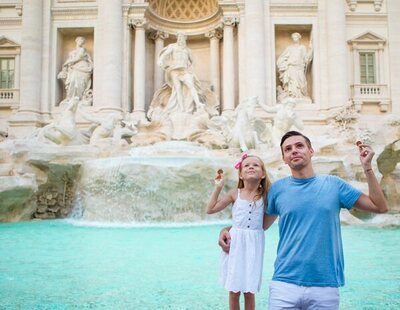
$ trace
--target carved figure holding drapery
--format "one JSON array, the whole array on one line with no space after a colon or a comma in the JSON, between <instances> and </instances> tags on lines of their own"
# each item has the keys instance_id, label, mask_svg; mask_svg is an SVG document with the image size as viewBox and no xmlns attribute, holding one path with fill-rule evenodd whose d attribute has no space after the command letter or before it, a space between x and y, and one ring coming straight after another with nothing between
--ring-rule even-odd
<instances>
[{"instance_id":1,"label":"carved figure holding drapery","mask_svg":"<svg viewBox=\"0 0 400 310\"><path fill-rule=\"evenodd\" d=\"M308 66L312 59L312 41L310 41L310 45L308 49L304 45L300 44L301 35L296 32L291 35L293 43L287 47L277 60L277 67L280 80L282 84L280 90L279 98L291 97L292 98L308 98L306 74L307 72Z\"/></svg>"},{"instance_id":2,"label":"carved figure holding drapery","mask_svg":"<svg viewBox=\"0 0 400 310\"><path fill-rule=\"evenodd\" d=\"M66 93L66 98L61 103L68 102L72 97L77 97L81 100L86 101L86 105L90 105L92 101L91 82L91 78L93 70L93 63L91 57L87 51L83 46L85 43L85 38L79 35L75 40L76 44L76 48L70 52L68 57L63 66L62 71L58 74L57 78L64 81Z\"/></svg>"}]
</instances>

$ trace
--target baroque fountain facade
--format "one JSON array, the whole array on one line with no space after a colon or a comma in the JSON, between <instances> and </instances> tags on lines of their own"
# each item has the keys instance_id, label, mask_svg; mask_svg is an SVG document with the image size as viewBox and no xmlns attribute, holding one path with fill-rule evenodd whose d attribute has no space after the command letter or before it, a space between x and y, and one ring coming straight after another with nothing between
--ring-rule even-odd
<instances>
[{"instance_id":1,"label":"baroque fountain facade","mask_svg":"<svg viewBox=\"0 0 400 310\"><path fill-rule=\"evenodd\" d=\"M224 168L231 186L235 186L236 174L233 168L234 160L244 151L257 152L265 161L273 181L289 173L280 158L279 139L288 130L300 130L310 137L316 152L314 163L318 172L339 175L365 191L366 185L354 143L357 139L372 144L377 154L374 170L379 177L390 206L389 216L374 221L379 224L398 224L400 207L400 88L394 77L400 76L400 64L396 56L400 54L397 12L400 13L400 5L396 0L376 1L326 1L322 0L282 1L207 0L129 1L29 0L2 4L0 53L2 80L0 95L0 221L76 217L89 221L122 222L192 222L205 220L204 207L213 184L212 179L217 168ZM362 222L355 217L346 215L345 222Z\"/></svg>"}]
</instances>

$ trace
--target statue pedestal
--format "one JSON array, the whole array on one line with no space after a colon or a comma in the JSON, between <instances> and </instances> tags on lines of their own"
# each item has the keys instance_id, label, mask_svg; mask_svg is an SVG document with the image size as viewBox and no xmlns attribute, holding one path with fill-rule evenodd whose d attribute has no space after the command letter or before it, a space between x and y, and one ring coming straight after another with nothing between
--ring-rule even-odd
<instances>
[{"instance_id":1,"label":"statue pedestal","mask_svg":"<svg viewBox=\"0 0 400 310\"><path fill-rule=\"evenodd\" d=\"M297 106L298 105L307 104L311 104L312 102L312 100L310 98L306 97L304 98L293 98L295 101Z\"/></svg>"},{"instance_id":2,"label":"statue pedestal","mask_svg":"<svg viewBox=\"0 0 400 310\"><path fill-rule=\"evenodd\" d=\"M187 138L188 132L190 132L190 129L192 124L191 120L193 119L193 115L189 113L181 112L176 112L168 116L170 117L173 127L172 134L172 139L175 140L183 140Z\"/></svg>"},{"instance_id":3,"label":"statue pedestal","mask_svg":"<svg viewBox=\"0 0 400 310\"><path fill-rule=\"evenodd\" d=\"M288 101L292 101L293 102L297 105L301 105L306 104L304 105L311 104L312 104L312 102L311 98L307 97L301 98L285 97L285 98L277 102L280 103L284 103Z\"/></svg>"}]
</instances>

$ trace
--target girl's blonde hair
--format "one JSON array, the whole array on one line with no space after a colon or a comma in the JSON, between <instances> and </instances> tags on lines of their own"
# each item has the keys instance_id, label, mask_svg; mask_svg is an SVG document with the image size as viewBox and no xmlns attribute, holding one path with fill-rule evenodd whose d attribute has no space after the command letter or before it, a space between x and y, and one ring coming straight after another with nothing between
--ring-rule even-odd
<instances>
[{"instance_id":1,"label":"girl's blonde hair","mask_svg":"<svg viewBox=\"0 0 400 310\"><path fill-rule=\"evenodd\" d=\"M248 155L247 157L243 159L238 170L239 177L238 186L237 186L239 189L244 188L244 181L240 178L240 174L242 170L242 164L245 159L249 157L253 157L257 158L260 162L262 170L265 176L265 178L261 179L257 194L254 200L259 200L257 199L263 198L264 204L265 209L267 205L267 194L271 185L271 182L266 171L265 165L261 158L255 155Z\"/></svg>"}]
</instances>

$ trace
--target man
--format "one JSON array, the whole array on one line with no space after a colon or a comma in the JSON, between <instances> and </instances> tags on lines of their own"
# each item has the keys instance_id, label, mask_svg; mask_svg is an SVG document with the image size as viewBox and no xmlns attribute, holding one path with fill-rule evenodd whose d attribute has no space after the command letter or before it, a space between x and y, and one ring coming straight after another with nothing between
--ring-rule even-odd
<instances>
[{"instance_id":1,"label":"man","mask_svg":"<svg viewBox=\"0 0 400 310\"><path fill-rule=\"evenodd\" d=\"M200 90L200 82L190 70L193 61L191 51L186 45L186 36L182 33L177 33L177 42L168 46L161 50L158 61L158 65L162 67L165 71L165 81L172 90L167 106L172 111L193 113L196 109L200 109L205 105L200 102L198 93Z\"/></svg>"},{"instance_id":2,"label":"man","mask_svg":"<svg viewBox=\"0 0 400 310\"><path fill-rule=\"evenodd\" d=\"M308 138L299 132L289 131L282 137L280 145L283 159L290 169L293 176L284 178L273 183L267 197L268 199L267 214L271 224L279 215L279 241L274 274L270 286L269 309L339 309L339 287L344 285L344 265L339 215L341 207L349 209L354 205L357 209L377 213L383 213L387 211L386 202L382 191L371 167L371 161L375 153L370 146L365 144L359 144L360 160L367 179L369 190L369 195L364 194L339 178L334 176L315 174L311 161L314 151ZM220 245L226 251L230 250L227 241L230 237L228 232L225 228L220 235Z\"/></svg>"}]
</instances>

